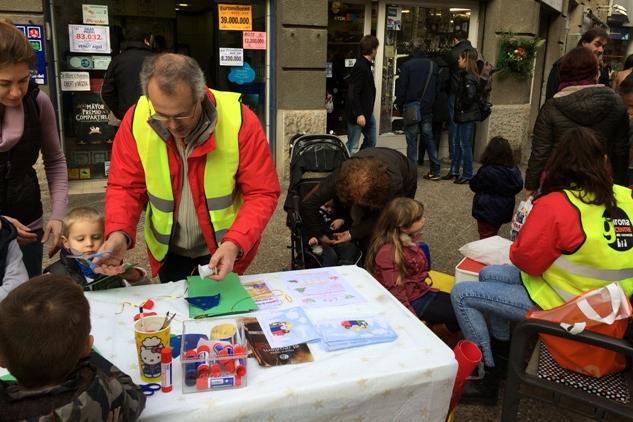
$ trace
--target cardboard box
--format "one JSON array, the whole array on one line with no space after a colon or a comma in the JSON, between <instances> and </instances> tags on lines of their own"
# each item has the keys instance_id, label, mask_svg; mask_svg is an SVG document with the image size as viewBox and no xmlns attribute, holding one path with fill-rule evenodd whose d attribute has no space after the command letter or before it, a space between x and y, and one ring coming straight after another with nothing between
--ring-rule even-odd
<instances>
[{"instance_id":1,"label":"cardboard box","mask_svg":"<svg viewBox=\"0 0 633 422\"><path fill-rule=\"evenodd\" d=\"M469 258L464 258L455 266L455 283L466 281L479 281L479 273L482 268L487 265Z\"/></svg>"}]
</instances>

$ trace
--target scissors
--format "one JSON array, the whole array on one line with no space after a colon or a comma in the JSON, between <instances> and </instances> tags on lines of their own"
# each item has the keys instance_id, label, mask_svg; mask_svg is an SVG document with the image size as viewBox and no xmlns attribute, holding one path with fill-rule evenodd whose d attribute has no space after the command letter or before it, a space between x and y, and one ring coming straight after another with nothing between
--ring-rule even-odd
<instances>
[{"instance_id":1,"label":"scissors","mask_svg":"<svg viewBox=\"0 0 633 422\"><path fill-rule=\"evenodd\" d=\"M143 384L139 385L145 396L153 396L155 392L160 391L161 389L161 385L157 383L150 383L146 384Z\"/></svg>"}]
</instances>

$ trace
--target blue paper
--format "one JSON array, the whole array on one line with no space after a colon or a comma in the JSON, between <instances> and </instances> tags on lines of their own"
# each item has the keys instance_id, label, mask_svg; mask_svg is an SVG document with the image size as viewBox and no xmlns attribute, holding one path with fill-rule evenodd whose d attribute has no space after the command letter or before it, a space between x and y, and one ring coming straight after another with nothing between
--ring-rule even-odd
<instances>
[{"instance_id":1,"label":"blue paper","mask_svg":"<svg viewBox=\"0 0 633 422\"><path fill-rule=\"evenodd\" d=\"M220 299L220 293L211 296L207 296L189 297L185 298L190 304L205 311L215 307L219 305Z\"/></svg>"},{"instance_id":2,"label":"blue paper","mask_svg":"<svg viewBox=\"0 0 633 422\"><path fill-rule=\"evenodd\" d=\"M325 350L330 351L361 346L378 343L391 342L397 339L397 334L389 325L385 318L377 316L338 318L318 321L317 326L322 339L321 344Z\"/></svg>"},{"instance_id":3,"label":"blue paper","mask_svg":"<svg viewBox=\"0 0 633 422\"><path fill-rule=\"evenodd\" d=\"M319 335L312 323L300 306L276 311L263 312L258 315L257 319L271 347L276 348L291 346L298 344L310 342L319 339Z\"/></svg>"}]
</instances>

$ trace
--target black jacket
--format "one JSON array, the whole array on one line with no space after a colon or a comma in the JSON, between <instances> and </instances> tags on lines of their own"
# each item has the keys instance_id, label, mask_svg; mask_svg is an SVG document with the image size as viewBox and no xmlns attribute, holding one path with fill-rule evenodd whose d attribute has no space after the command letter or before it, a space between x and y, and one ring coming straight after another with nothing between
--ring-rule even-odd
<instances>
[{"instance_id":1,"label":"black jacket","mask_svg":"<svg viewBox=\"0 0 633 422\"><path fill-rule=\"evenodd\" d=\"M469 182L471 190L476 193L473 199L472 215L475 219L483 221L493 225L499 225L510 222L513 216L515 201L515 196L523 189L523 180L520 171L517 166L511 167L496 165L484 165L478 171L473 178Z\"/></svg>"},{"instance_id":2,"label":"black jacket","mask_svg":"<svg viewBox=\"0 0 633 422\"><path fill-rule=\"evenodd\" d=\"M23 99L24 121L24 130L21 138L10 150L0 153L0 214L18 219L22 223L27 225L43 216L43 211L39 183L34 166L39 156L41 145L41 124L39 118L39 109L36 101L39 91L38 86L31 82Z\"/></svg>"},{"instance_id":3,"label":"black jacket","mask_svg":"<svg viewBox=\"0 0 633 422\"><path fill-rule=\"evenodd\" d=\"M353 160L366 157L372 157L382 162L391 181L391 198L400 197L406 197L413 198L417 188L417 166L410 161L402 153L390 148L376 147L362 150L348 160L342 163L341 167L345 166ZM319 207L331 199L335 199L335 203L348 208L340 212L346 212L351 215L359 215L353 209L353 204L343 204L338 198L336 192L336 180L340 167L322 180L316 189L306 196L300 205L301 213L308 237L319 237L329 232L328 227L319 213ZM363 249L368 245L374 227L380 214L380 210L357 207L362 214L362 220L354 221L350 230L352 240L358 241Z\"/></svg>"},{"instance_id":4,"label":"black jacket","mask_svg":"<svg viewBox=\"0 0 633 422\"><path fill-rule=\"evenodd\" d=\"M433 122L448 122L450 118L448 107L448 97L450 86L451 73L447 62L442 56L438 56L431 59L438 66L437 91L435 101L433 105Z\"/></svg>"},{"instance_id":5,"label":"black jacket","mask_svg":"<svg viewBox=\"0 0 633 422\"><path fill-rule=\"evenodd\" d=\"M9 251L9 246L11 242L17 238L17 230L14 225L4 218L0 217L1 226L0 229L0 285L2 285L5 274L6 267L7 261L7 255Z\"/></svg>"},{"instance_id":6,"label":"black jacket","mask_svg":"<svg viewBox=\"0 0 633 422\"><path fill-rule=\"evenodd\" d=\"M541 174L550 155L563 133L568 129L581 126L593 129L603 138L606 143L608 156L611 163L615 183L622 185L626 183L626 174L628 166L629 124L627 109L619 95L615 94L610 88L602 86L588 86L570 94L547 100L540 111L535 124L533 134L532 149L526 173L525 189L530 190L536 190L539 186Z\"/></svg>"},{"instance_id":7,"label":"black jacket","mask_svg":"<svg viewBox=\"0 0 633 422\"><path fill-rule=\"evenodd\" d=\"M455 94L454 122L461 123L477 121L481 121L481 115L479 107L480 93L480 82L478 78L471 73L461 70L458 74L458 81L457 90Z\"/></svg>"},{"instance_id":8,"label":"black jacket","mask_svg":"<svg viewBox=\"0 0 633 422\"><path fill-rule=\"evenodd\" d=\"M94 279L92 283L88 283L88 281L81 271L77 262L74 258L68 257L68 252L62 248L59 255L60 259L44 269L43 273L49 273L62 275L70 277L86 291L94 291L114 288L125 287L125 284L122 278L117 276L107 276L100 274Z\"/></svg>"},{"instance_id":9,"label":"black jacket","mask_svg":"<svg viewBox=\"0 0 633 422\"><path fill-rule=\"evenodd\" d=\"M458 60L461 55L465 50L474 48L469 40L462 40L453 46L450 51L446 57L446 61L450 68L451 78L449 88L449 94L456 94L459 88L459 76L460 70L458 66Z\"/></svg>"},{"instance_id":10,"label":"black jacket","mask_svg":"<svg viewBox=\"0 0 633 422\"><path fill-rule=\"evenodd\" d=\"M433 112L433 105L437 94L438 84L438 66L433 62L421 54L413 56L401 66L395 89L396 98L395 102L398 110L403 110L403 105L411 102L421 100L420 106L422 114L427 114ZM432 71L426 91L423 98L421 98L432 66Z\"/></svg>"},{"instance_id":11,"label":"black jacket","mask_svg":"<svg viewBox=\"0 0 633 422\"><path fill-rule=\"evenodd\" d=\"M548 77L546 91L546 99L550 99L559 91L560 79L560 63L561 59L558 59L553 65ZM600 74L599 83L606 86L610 86L610 80L608 72L605 68L601 68Z\"/></svg>"},{"instance_id":12,"label":"black jacket","mask_svg":"<svg viewBox=\"0 0 633 422\"><path fill-rule=\"evenodd\" d=\"M363 115L367 120L373 113L373 109L375 100L376 92L372 70L371 69L372 63L363 56L360 56L353 67L348 78L348 84L345 111L348 122L355 124L358 116Z\"/></svg>"},{"instance_id":13,"label":"black jacket","mask_svg":"<svg viewBox=\"0 0 633 422\"><path fill-rule=\"evenodd\" d=\"M108 107L118 119L123 119L125 113L139 98L142 94L139 76L144 59L154 54L143 42L133 41L127 43L126 47L122 53L113 58L106 72L102 89L101 94L103 100Z\"/></svg>"}]
</instances>

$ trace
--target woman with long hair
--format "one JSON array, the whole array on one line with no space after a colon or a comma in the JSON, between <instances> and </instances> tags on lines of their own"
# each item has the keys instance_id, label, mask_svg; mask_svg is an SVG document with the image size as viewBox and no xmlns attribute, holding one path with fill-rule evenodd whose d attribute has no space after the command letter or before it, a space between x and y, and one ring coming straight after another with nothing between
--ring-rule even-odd
<instances>
[{"instance_id":1,"label":"woman with long hair","mask_svg":"<svg viewBox=\"0 0 633 422\"><path fill-rule=\"evenodd\" d=\"M68 176L65 157L62 151L57 131L55 114L50 98L30 80L30 69L35 60L34 52L26 37L13 24L0 20L0 214L16 227L25 265L30 278L41 274L44 242L51 238L52 245L49 255L55 253L59 244L68 191ZM52 209L48 222L44 222L39 183L34 166L38 158L41 151L51 199Z\"/></svg>"},{"instance_id":2,"label":"woman with long hair","mask_svg":"<svg viewBox=\"0 0 633 422\"><path fill-rule=\"evenodd\" d=\"M477 59L478 55L476 49L468 48L462 52L458 60L458 66L459 70L458 77L459 82L456 94L453 119L456 125L456 135L454 139L454 153L449 173L443 178L448 180L453 179L455 184L467 184L473 175L472 162L472 144L475 122L481 120L481 115L479 107L480 87L480 80ZM460 166L463 170L460 177Z\"/></svg>"},{"instance_id":3,"label":"woman with long hair","mask_svg":"<svg viewBox=\"0 0 633 422\"><path fill-rule=\"evenodd\" d=\"M509 322L523 320L528 310L535 306L545 310L559 306L581 293L619 281L628 297L633 291L633 272L633 240L632 236L633 202L631 189L614 185L605 147L592 129L577 127L565 132L548 160L540 193L534 201L533 207L510 250L510 259L514 265L488 266L481 270L478 282L465 282L457 284L451 293L452 303L464 336L479 345L484 355L485 375L483 379L472 383L466 391L466 397L482 399L489 402L496 400L499 370L498 365L506 360L510 337ZM613 273L622 275L622 280L608 276ZM491 339L485 317L486 313L489 317Z\"/></svg>"},{"instance_id":4,"label":"woman with long hair","mask_svg":"<svg viewBox=\"0 0 633 422\"><path fill-rule=\"evenodd\" d=\"M585 47L577 47L561 58L559 91L542 106L534 126L531 154L526 172L525 188L529 193L538 190L546 163L558 141L562 138L562 134L571 128L584 127L593 129L604 142L611 166L615 184L626 185L627 180L629 136L629 123L627 109L621 97L610 88L598 83L599 71L599 64L595 54Z\"/></svg>"},{"instance_id":5,"label":"woman with long hair","mask_svg":"<svg viewBox=\"0 0 633 422\"><path fill-rule=\"evenodd\" d=\"M614 91L617 92L621 83L626 77L630 75L633 70L633 53L625 59L623 66L623 70L616 72L611 85Z\"/></svg>"}]
</instances>

